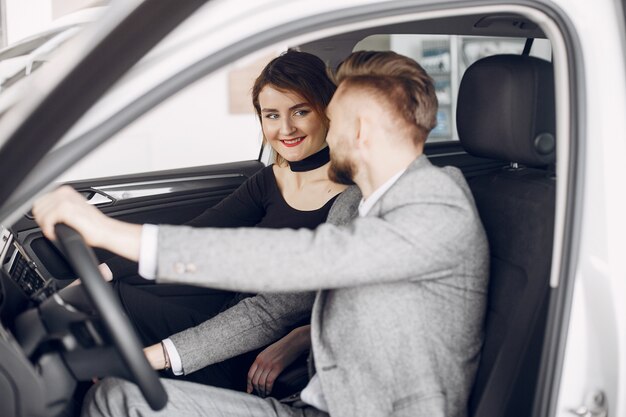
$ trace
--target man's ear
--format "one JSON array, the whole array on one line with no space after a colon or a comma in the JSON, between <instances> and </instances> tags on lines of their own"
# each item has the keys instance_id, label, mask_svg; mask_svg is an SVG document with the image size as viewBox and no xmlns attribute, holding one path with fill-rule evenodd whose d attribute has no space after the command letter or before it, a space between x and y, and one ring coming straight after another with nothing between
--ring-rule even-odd
<instances>
[{"instance_id":1,"label":"man's ear","mask_svg":"<svg viewBox=\"0 0 626 417\"><path fill-rule=\"evenodd\" d=\"M360 116L357 116L355 122L355 145L359 148L363 139L362 128L363 126L362 121Z\"/></svg>"},{"instance_id":2,"label":"man's ear","mask_svg":"<svg viewBox=\"0 0 626 417\"><path fill-rule=\"evenodd\" d=\"M357 132L356 139L357 143L354 145L361 150L365 150L371 147L372 135L375 131L375 127L373 124L375 122L369 114L365 113L360 115L357 118Z\"/></svg>"}]
</instances>

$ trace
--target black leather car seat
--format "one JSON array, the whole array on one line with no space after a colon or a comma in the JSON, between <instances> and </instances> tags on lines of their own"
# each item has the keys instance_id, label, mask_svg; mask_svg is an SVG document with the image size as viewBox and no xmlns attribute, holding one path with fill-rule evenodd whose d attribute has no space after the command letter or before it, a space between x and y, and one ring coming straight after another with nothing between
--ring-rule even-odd
<instances>
[{"instance_id":1,"label":"black leather car seat","mask_svg":"<svg viewBox=\"0 0 626 417\"><path fill-rule=\"evenodd\" d=\"M461 82L457 110L457 125L461 144L469 154L506 161L503 168L468 178L490 245L491 268L484 342L480 364L469 404L469 415L483 417L530 416L544 335L552 254L555 202L555 178L551 169L555 161L555 113L553 69L551 63L530 56L500 55L481 59L468 68Z\"/></svg>"}]
</instances>

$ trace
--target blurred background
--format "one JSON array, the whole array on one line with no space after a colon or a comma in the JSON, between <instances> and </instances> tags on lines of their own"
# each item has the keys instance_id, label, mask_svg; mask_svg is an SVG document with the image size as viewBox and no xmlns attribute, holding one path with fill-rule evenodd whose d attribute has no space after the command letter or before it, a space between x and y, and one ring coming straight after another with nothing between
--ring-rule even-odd
<instances>
[{"instance_id":1,"label":"blurred background","mask_svg":"<svg viewBox=\"0 0 626 417\"><path fill-rule=\"evenodd\" d=\"M205 77L166 100L114 136L57 180L64 181L167 170L257 159L262 144L262 133L251 103L251 90L254 80L268 61L287 49L291 45L277 45L237 61ZM18 86L28 88L28 78L49 62L88 26L97 21L100 14L106 11L109 0L0 0L0 97ZM456 127L456 99L461 78L468 67L482 57L497 54L522 54L526 39L517 38L435 35L380 34L366 37L355 46L354 50L392 50L417 60L433 78L439 102L436 127L429 136L429 142L458 141ZM535 39L530 54L548 60L552 59L550 43L545 39ZM207 22L190 20L178 33L200 33L207 29ZM142 60L159 72L160 59L167 54L167 48L162 48L166 53ZM236 2L222 2L221 14L237 14ZM198 36L190 36L180 42L193 42Z\"/></svg>"},{"instance_id":2,"label":"blurred background","mask_svg":"<svg viewBox=\"0 0 626 417\"><path fill-rule=\"evenodd\" d=\"M6 47L16 42L45 30L56 20L85 8L105 5L109 0L0 0L0 23L1 27L0 36L0 47Z\"/></svg>"}]
</instances>

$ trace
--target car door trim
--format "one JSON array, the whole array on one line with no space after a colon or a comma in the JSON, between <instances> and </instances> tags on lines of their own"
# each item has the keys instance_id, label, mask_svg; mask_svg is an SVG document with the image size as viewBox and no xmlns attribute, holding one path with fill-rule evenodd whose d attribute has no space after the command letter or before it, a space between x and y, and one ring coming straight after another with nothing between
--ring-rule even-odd
<instances>
[{"instance_id":1,"label":"car door trim","mask_svg":"<svg viewBox=\"0 0 626 417\"><path fill-rule=\"evenodd\" d=\"M115 201L122 201L131 199L183 192L190 192L205 189L207 185L207 181L212 181L221 179L238 178L246 178L241 174L222 174L220 175L207 175L195 177L188 177L137 182L122 184L112 184L90 187L95 191L110 197Z\"/></svg>"},{"instance_id":2,"label":"car door trim","mask_svg":"<svg viewBox=\"0 0 626 417\"><path fill-rule=\"evenodd\" d=\"M557 208L554 261L558 263L553 271L554 275L551 284L554 290L548 320L548 329L542 363L542 372L538 386L534 415L553 415L556 407L571 305L571 297L579 252L579 244L583 190L584 162L581 157L584 153L586 124L583 98L585 89L583 68L580 55L580 43L566 15L555 5L547 1L524 0L512 1L505 6L499 6L488 0L464 2L449 1L425 2L418 0L406 0L351 8L297 20L257 34L252 38L247 38L208 56L168 79L157 88L148 92L104 122L75 140L85 142L83 151L68 155L64 167L80 159L90 150L168 97L205 75L239 58L280 41L322 33L328 36L330 32L337 32L348 27L354 28L361 22L401 20L415 14L446 16L446 9L454 9L454 13L459 14L464 10L493 9L523 10L525 15L530 12L543 14L544 23L549 20L553 26L552 34L556 33L561 40L564 49L559 45L557 57L567 78L559 83L567 89L559 92L570 96L569 102L558 99L570 116L559 124L559 134L565 141L564 148L559 141L559 190L557 196ZM62 172L43 171L37 191L44 187Z\"/></svg>"}]
</instances>

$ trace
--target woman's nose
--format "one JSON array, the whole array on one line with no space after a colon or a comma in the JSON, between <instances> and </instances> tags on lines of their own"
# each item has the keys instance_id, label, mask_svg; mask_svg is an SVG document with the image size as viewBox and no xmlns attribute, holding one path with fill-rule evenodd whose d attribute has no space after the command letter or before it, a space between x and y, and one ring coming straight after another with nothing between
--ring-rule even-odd
<instances>
[{"instance_id":1,"label":"woman's nose","mask_svg":"<svg viewBox=\"0 0 626 417\"><path fill-rule=\"evenodd\" d=\"M280 128L280 134L283 135L289 135L293 133L296 129L296 128L292 122L292 121L285 117L282 121Z\"/></svg>"}]
</instances>

